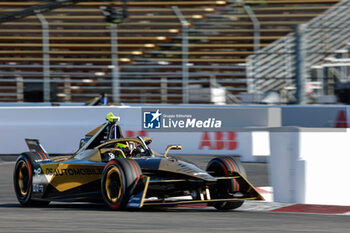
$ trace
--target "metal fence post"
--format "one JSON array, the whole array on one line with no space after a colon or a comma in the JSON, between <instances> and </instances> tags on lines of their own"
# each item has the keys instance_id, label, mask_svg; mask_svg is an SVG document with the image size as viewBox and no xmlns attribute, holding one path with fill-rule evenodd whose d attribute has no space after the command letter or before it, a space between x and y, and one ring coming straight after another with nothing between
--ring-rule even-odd
<instances>
[{"instance_id":1,"label":"metal fence post","mask_svg":"<svg viewBox=\"0 0 350 233\"><path fill-rule=\"evenodd\" d=\"M65 98L64 98L66 102L71 102L72 95L71 86L71 82L70 77L65 77L64 80L64 88Z\"/></svg>"},{"instance_id":2,"label":"metal fence post","mask_svg":"<svg viewBox=\"0 0 350 233\"><path fill-rule=\"evenodd\" d=\"M167 81L167 77L162 77L161 80L161 102L162 104L166 104L168 100L167 95L168 94L167 91L168 86Z\"/></svg>"},{"instance_id":3,"label":"metal fence post","mask_svg":"<svg viewBox=\"0 0 350 233\"><path fill-rule=\"evenodd\" d=\"M112 73L112 90L113 102L115 103L119 103L120 101L120 76L118 52L118 39L117 28L117 24L111 24L110 27L111 47L111 53Z\"/></svg>"},{"instance_id":4,"label":"metal fence post","mask_svg":"<svg viewBox=\"0 0 350 233\"><path fill-rule=\"evenodd\" d=\"M36 15L40 22L42 26L42 34L43 54L43 96L44 102L50 102L50 96L51 92L50 83L50 58L49 31L49 27L48 23L45 18L41 13L37 13Z\"/></svg>"},{"instance_id":5,"label":"metal fence post","mask_svg":"<svg viewBox=\"0 0 350 233\"><path fill-rule=\"evenodd\" d=\"M301 24L296 27L295 34L295 58L296 56L295 63L295 67L296 89L296 104L304 104L306 103L305 88L307 72L306 69L306 51L305 38L306 26L305 24Z\"/></svg>"},{"instance_id":6,"label":"metal fence post","mask_svg":"<svg viewBox=\"0 0 350 233\"><path fill-rule=\"evenodd\" d=\"M23 102L24 100L24 88L23 77L21 76L17 76L16 79L16 90L17 98L17 102Z\"/></svg>"},{"instance_id":7,"label":"metal fence post","mask_svg":"<svg viewBox=\"0 0 350 233\"><path fill-rule=\"evenodd\" d=\"M182 72L183 98L183 103L185 104L189 103L189 87L188 82L189 82L188 61L188 25L189 25L185 18L177 6L173 6L172 8L181 23L182 27Z\"/></svg>"},{"instance_id":8,"label":"metal fence post","mask_svg":"<svg viewBox=\"0 0 350 233\"><path fill-rule=\"evenodd\" d=\"M256 17L253 11L249 5L244 5L243 7L253 24L254 36L254 52L253 56L259 56L258 51L259 53L260 47L260 23L258 19ZM248 93L253 93L258 91L255 85L255 75L259 72L256 72L259 68L257 64L256 63L254 68L253 69L252 61L251 59L247 59L247 66L246 70L247 74L247 79Z\"/></svg>"},{"instance_id":9,"label":"metal fence post","mask_svg":"<svg viewBox=\"0 0 350 233\"><path fill-rule=\"evenodd\" d=\"M250 57L248 58L246 58L246 74L247 78L246 81L247 87L247 91L248 93L252 93L256 91L254 84L254 75L252 63L252 58Z\"/></svg>"},{"instance_id":10,"label":"metal fence post","mask_svg":"<svg viewBox=\"0 0 350 233\"><path fill-rule=\"evenodd\" d=\"M249 17L253 24L254 34L254 53L257 53L259 51L260 47L260 23L258 19L256 17L253 11L249 5L244 5L243 7L244 9L247 13Z\"/></svg>"}]
</instances>

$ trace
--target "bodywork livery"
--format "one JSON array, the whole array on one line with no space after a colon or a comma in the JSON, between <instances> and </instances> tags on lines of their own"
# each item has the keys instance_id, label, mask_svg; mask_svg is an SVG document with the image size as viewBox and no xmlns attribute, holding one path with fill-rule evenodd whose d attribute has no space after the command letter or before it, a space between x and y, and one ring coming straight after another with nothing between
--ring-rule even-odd
<instances>
[{"instance_id":1,"label":"bodywork livery","mask_svg":"<svg viewBox=\"0 0 350 233\"><path fill-rule=\"evenodd\" d=\"M37 140L33 139L26 139L30 152L22 153L17 160L14 175L14 184L17 197L21 204L47 204L52 201L104 202L113 209L126 208L141 208L145 206L155 206L160 205L171 206L179 204L196 203L207 203L221 209L233 209L238 207L246 200L263 200L262 197L246 178L243 167L232 157L218 157L210 162L206 170L202 169L191 163L167 156L168 151L172 149L181 149L181 146L172 145L168 146L166 152L162 155L155 152L149 146L153 139L146 137L124 138L118 123L119 118L109 114L106 122L87 134L81 141L78 151L73 155L50 157Z\"/></svg>"}]
</instances>

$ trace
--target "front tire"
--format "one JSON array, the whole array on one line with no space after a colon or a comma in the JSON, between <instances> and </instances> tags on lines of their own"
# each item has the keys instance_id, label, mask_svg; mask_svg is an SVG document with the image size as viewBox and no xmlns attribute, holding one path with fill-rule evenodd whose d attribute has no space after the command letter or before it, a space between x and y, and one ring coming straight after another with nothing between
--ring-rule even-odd
<instances>
[{"instance_id":1,"label":"front tire","mask_svg":"<svg viewBox=\"0 0 350 233\"><path fill-rule=\"evenodd\" d=\"M101 191L103 199L107 206L114 210L121 210L127 207L128 200L132 194L135 187L142 173L140 168L138 164L134 160L121 158L117 158L108 162L103 171L101 181Z\"/></svg>"},{"instance_id":2,"label":"front tire","mask_svg":"<svg viewBox=\"0 0 350 233\"><path fill-rule=\"evenodd\" d=\"M232 157L218 157L213 159L208 163L207 167L207 171L212 174L216 177L225 177L232 176L233 172L238 172L246 178L246 172L240 161ZM229 198L231 193L238 193L241 191L241 187L239 183L235 180L221 180L217 182L217 184L211 187L210 191L214 199L215 198ZM219 210L229 210L238 208L243 205L244 201L242 200L236 200L238 201L221 202L210 204Z\"/></svg>"}]
</instances>

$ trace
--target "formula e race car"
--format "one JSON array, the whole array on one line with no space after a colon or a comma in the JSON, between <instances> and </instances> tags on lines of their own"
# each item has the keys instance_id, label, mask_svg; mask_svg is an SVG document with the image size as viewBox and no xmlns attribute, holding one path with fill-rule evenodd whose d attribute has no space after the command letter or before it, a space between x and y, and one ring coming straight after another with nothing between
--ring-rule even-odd
<instances>
[{"instance_id":1,"label":"formula e race car","mask_svg":"<svg viewBox=\"0 0 350 233\"><path fill-rule=\"evenodd\" d=\"M140 208L148 206L175 206L179 204L206 203L220 210L226 210L238 208L243 204L244 200L263 200L263 198L246 178L245 170L239 161L232 157L219 157L212 159L204 170L191 163L167 156L169 150L182 148L178 145L169 145L163 155L157 153L148 146L153 140L148 137L124 138L118 122L119 118L110 113L107 117L107 122L90 132L81 140L79 148L73 155L50 157L44 149L36 139L25 139L30 151L20 154L16 162L13 178L16 196L22 206L37 206L48 205L50 201L79 202L103 202L112 209L118 210L128 208Z\"/></svg>"}]
</instances>

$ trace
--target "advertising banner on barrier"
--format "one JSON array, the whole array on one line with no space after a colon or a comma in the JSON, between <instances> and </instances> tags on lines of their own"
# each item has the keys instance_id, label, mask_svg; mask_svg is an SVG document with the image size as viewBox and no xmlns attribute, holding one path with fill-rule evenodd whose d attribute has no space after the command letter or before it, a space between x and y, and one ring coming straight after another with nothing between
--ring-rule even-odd
<instances>
[{"instance_id":1,"label":"advertising banner on barrier","mask_svg":"<svg viewBox=\"0 0 350 233\"><path fill-rule=\"evenodd\" d=\"M209 108L205 107L195 107L191 108L185 107L159 107L150 108L141 108L142 114L139 119L142 123L142 130L152 132L201 132L222 131L226 132L233 131L245 131L250 130L247 128L272 127L277 127L281 125L280 116L280 110L277 108L227 108L213 107Z\"/></svg>"},{"instance_id":2,"label":"advertising banner on barrier","mask_svg":"<svg viewBox=\"0 0 350 233\"><path fill-rule=\"evenodd\" d=\"M120 125L124 132L124 137L149 136L153 138L152 148L160 153L164 152L167 145L172 144L183 144L183 150L175 153L189 154L234 155L241 155L243 161L255 161L254 155L261 152L255 153L253 149L254 138L252 132L247 131L243 132L232 130L248 126L261 127L271 123L271 109L253 108L240 109L214 108L209 111L205 108L187 108L185 113L183 109L171 108L143 109L139 107L116 106L110 107L0 107L0 139L0 154L17 154L28 150L23 139L28 138L38 139L48 152L56 154L73 153L78 149L79 141L85 134L104 122L107 113L112 112L121 118ZM157 119L158 114L171 121L173 125L171 129L167 130L163 126L158 129L154 121L158 121L162 118ZM179 127L181 119L189 119L188 129ZM153 128L145 128L145 124L153 123ZM221 120L221 126L217 121L213 121L214 117ZM268 143L262 146L268 149ZM145 112L150 114L144 118ZM266 151L262 155L268 155Z\"/></svg>"},{"instance_id":3,"label":"advertising banner on barrier","mask_svg":"<svg viewBox=\"0 0 350 233\"><path fill-rule=\"evenodd\" d=\"M38 138L49 153L74 153L77 149L81 138L88 132L104 122L107 114L112 112L121 118L120 124L126 136L149 136L153 138L152 148L159 152L164 152L166 146L170 144L183 144L183 151L175 151L171 153L226 155L241 155L243 161L256 161L259 156L268 156L270 152L268 132L261 131L271 127L292 126L342 128L349 126L348 117L350 108L342 106L260 106L256 107L252 106L196 106L192 105L184 107L167 107L159 106L146 108L125 106L110 106L88 107L83 106L59 107L0 107L0 154L17 154L28 150L23 139L28 138Z\"/></svg>"}]
</instances>

